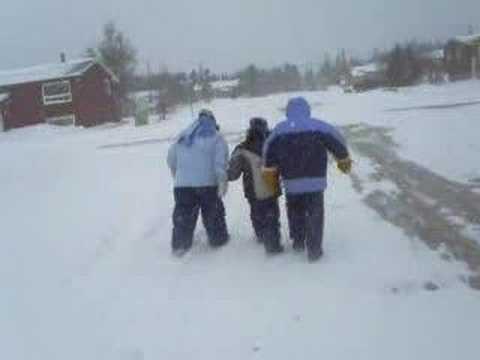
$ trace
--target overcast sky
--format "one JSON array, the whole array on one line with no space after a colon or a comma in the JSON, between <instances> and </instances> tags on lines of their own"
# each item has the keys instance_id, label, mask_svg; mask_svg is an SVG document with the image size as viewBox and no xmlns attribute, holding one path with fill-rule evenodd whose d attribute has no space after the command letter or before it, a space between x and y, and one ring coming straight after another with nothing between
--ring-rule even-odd
<instances>
[{"instance_id":1,"label":"overcast sky","mask_svg":"<svg viewBox=\"0 0 480 360\"><path fill-rule=\"evenodd\" d=\"M137 49L141 65L149 60L153 68L164 64L173 70L189 70L201 63L217 71L231 71L253 62L265 66L289 62L302 63L321 60L323 52L344 48L350 53L363 56L369 54L373 48L385 48L397 41L412 39L446 39L449 35L465 34L469 23L480 33L480 0L190 0L0 0L0 70L58 60L60 51L65 51L70 58L78 57L86 47L94 45L100 35L104 23L112 19L129 37Z\"/></svg>"}]
</instances>

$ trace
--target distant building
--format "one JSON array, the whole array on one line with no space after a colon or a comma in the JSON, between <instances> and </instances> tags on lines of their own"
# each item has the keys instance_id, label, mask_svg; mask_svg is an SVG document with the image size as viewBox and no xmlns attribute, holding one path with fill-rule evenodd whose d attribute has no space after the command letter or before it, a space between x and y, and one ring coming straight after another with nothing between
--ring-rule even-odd
<instances>
[{"instance_id":1,"label":"distant building","mask_svg":"<svg viewBox=\"0 0 480 360\"><path fill-rule=\"evenodd\" d=\"M437 49L432 51L424 53L420 55L420 64L422 72L430 83L439 83L445 81L445 60L444 49Z\"/></svg>"},{"instance_id":2,"label":"distant building","mask_svg":"<svg viewBox=\"0 0 480 360\"><path fill-rule=\"evenodd\" d=\"M151 90L142 90L140 91L132 92L129 97L135 103L142 102L148 106L149 110L151 113L155 113L158 109L158 105L160 100L159 91Z\"/></svg>"},{"instance_id":3,"label":"distant building","mask_svg":"<svg viewBox=\"0 0 480 360\"><path fill-rule=\"evenodd\" d=\"M351 85L355 91L364 91L384 86L386 82L385 77L385 73L382 65L375 63L371 63L365 65L353 67L351 71Z\"/></svg>"},{"instance_id":4,"label":"distant building","mask_svg":"<svg viewBox=\"0 0 480 360\"><path fill-rule=\"evenodd\" d=\"M472 35L458 36L450 40L445 47L444 51L445 53L445 62L446 70L449 75L450 80L455 80L469 78L480 78L480 34L470 34Z\"/></svg>"},{"instance_id":5,"label":"distant building","mask_svg":"<svg viewBox=\"0 0 480 360\"><path fill-rule=\"evenodd\" d=\"M0 93L0 132L3 132L5 129L4 121L6 118L9 100L9 94L7 93Z\"/></svg>"},{"instance_id":6,"label":"distant building","mask_svg":"<svg viewBox=\"0 0 480 360\"><path fill-rule=\"evenodd\" d=\"M63 56L59 63L49 64L7 71L0 71L0 112L2 126L5 130L42 123L83 126L94 126L102 123L120 120L120 111L116 93L118 80L110 70L93 59L86 59L66 61Z\"/></svg>"},{"instance_id":7,"label":"distant building","mask_svg":"<svg viewBox=\"0 0 480 360\"><path fill-rule=\"evenodd\" d=\"M211 84L214 93L214 97L219 98L233 98L237 96L238 92L239 83L239 79L234 79L230 80L221 80L213 82Z\"/></svg>"},{"instance_id":8,"label":"distant building","mask_svg":"<svg viewBox=\"0 0 480 360\"><path fill-rule=\"evenodd\" d=\"M234 98L238 96L239 79L232 79L230 80L221 80L209 82L209 86L211 90L213 98ZM201 98L203 89L202 84L196 83L193 88L195 95L197 99Z\"/></svg>"}]
</instances>

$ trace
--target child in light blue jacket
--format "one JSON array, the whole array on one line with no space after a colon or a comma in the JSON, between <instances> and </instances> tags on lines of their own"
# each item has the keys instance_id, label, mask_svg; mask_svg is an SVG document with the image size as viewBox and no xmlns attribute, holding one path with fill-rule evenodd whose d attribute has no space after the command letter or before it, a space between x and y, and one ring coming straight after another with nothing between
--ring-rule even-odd
<instances>
[{"instance_id":1,"label":"child in light blue jacket","mask_svg":"<svg viewBox=\"0 0 480 360\"><path fill-rule=\"evenodd\" d=\"M222 135L218 132L215 118L212 112L208 110L202 110L197 120L181 133L177 141L171 145L168 153L167 162L174 179L174 191L175 205L173 217L172 250L177 255L182 255L191 248L193 241L193 236L200 209L202 218L211 246L218 247L226 244L229 238L225 218L225 210L222 198L227 192L227 172L229 153L228 146Z\"/></svg>"}]
</instances>

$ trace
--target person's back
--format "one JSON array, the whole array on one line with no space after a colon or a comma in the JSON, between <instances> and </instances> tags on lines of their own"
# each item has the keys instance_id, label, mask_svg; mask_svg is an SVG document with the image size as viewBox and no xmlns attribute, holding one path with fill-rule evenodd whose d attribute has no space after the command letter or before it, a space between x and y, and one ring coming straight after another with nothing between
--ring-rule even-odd
<instances>
[{"instance_id":1,"label":"person's back","mask_svg":"<svg viewBox=\"0 0 480 360\"><path fill-rule=\"evenodd\" d=\"M276 126L268 139L264 149L265 167L276 167L280 173L287 193L305 193L325 190L327 183L326 179L328 158L327 151L331 152L338 160L348 157L348 151L343 138L335 128L326 122L312 118L310 107L303 98L294 98L287 105L287 119Z\"/></svg>"},{"instance_id":2,"label":"person's back","mask_svg":"<svg viewBox=\"0 0 480 360\"><path fill-rule=\"evenodd\" d=\"M278 199L279 193L271 189L264 180L262 172L263 163L262 156L262 149L265 141L269 134L268 123L264 118L251 118L246 140L237 146L232 154L228 170L228 177L229 181L234 181L242 176L243 180L244 194L248 201L250 206L250 216L257 240L264 243L265 249L269 254L277 254L282 252L283 248L280 244L280 224L279 220L280 214L278 203Z\"/></svg>"},{"instance_id":3,"label":"person's back","mask_svg":"<svg viewBox=\"0 0 480 360\"><path fill-rule=\"evenodd\" d=\"M304 98L295 98L290 100L287 106L287 119L276 126L267 141L264 148L264 160L266 168L270 172L277 171L281 176L287 199L287 210L290 232L294 249L301 251L307 247L309 260L314 261L320 258L323 253L322 243L323 239L324 207L324 191L327 186L327 173L328 151L336 158L339 168L346 173L350 172L351 162L345 140L333 126L323 121L318 120L311 117L310 107Z\"/></svg>"},{"instance_id":4,"label":"person's back","mask_svg":"<svg viewBox=\"0 0 480 360\"><path fill-rule=\"evenodd\" d=\"M232 154L229 166L228 173L229 181L233 181L237 179L243 174L243 178L244 194L246 198L252 201L261 200L278 197L278 194L271 190L265 182L263 178L262 170L263 166L262 152L265 141L269 134L268 124L264 118L252 118L250 124L247 134L246 140L236 146Z\"/></svg>"},{"instance_id":5,"label":"person's back","mask_svg":"<svg viewBox=\"0 0 480 360\"><path fill-rule=\"evenodd\" d=\"M191 187L216 186L219 179L223 180L225 176L224 174L226 161L225 141L220 135L216 134L212 136L196 139L194 143L190 145L185 144L181 142L176 144L175 175L175 187Z\"/></svg>"},{"instance_id":6,"label":"person's back","mask_svg":"<svg viewBox=\"0 0 480 360\"><path fill-rule=\"evenodd\" d=\"M218 132L215 118L210 111L203 110L196 121L184 131L180 135L177 141L171 145L168 153L167 162L174 179L174 190L175 206L173 216L172 251L180 256L192 247L193 236L200 209L205 228L207 232L210 244L215 247L224 245L228 240L228 234L225 219L225 210L221 197L226 193L227 185L228 145Z\"/></svg>"}]
</instances>

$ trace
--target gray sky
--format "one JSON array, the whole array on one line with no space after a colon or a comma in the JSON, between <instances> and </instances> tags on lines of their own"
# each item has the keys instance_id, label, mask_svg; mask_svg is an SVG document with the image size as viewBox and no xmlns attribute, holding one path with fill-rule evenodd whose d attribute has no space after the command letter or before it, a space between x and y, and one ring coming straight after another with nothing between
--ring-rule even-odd
<instances>
[{"instance_id":1,"label":"gray sky","mask_svg":"<svg viewBox=\"0 0 480 360\"><path fill-rule=\"evenodd\" d=\"M287 62L302 63L321 60L324 52L344 48L350 53L363 56L371 53L371 49L389 47L395 42L414 38L443 40L451 35L466 33L467 25L472 24L480 33L480 0L189 0L0 0L0 70L47 62L57 61L60 52L64 50L69 58L78 57L85 47L94 45L100 35L103 24L112 19L130 38L137 49L141 65L149 60L154 68L163 64L174 70L188 70L200 63L217 71L236 70L251 62L266 66Z\"/></svg>"}]
</instances>

